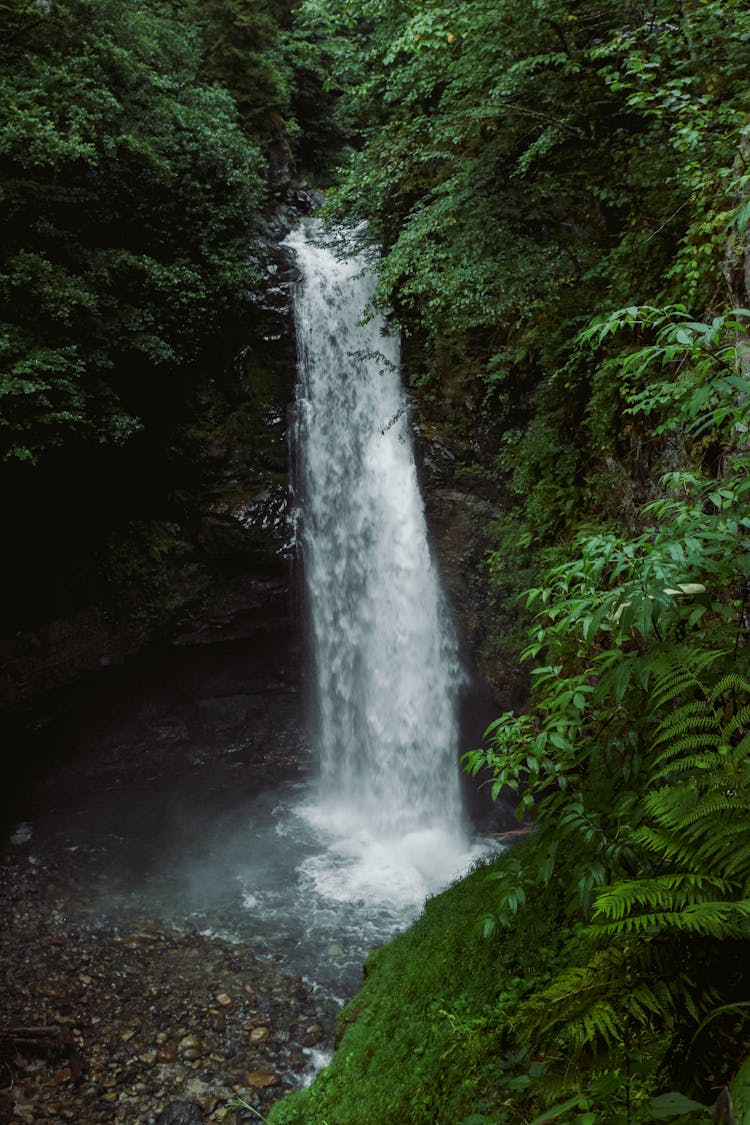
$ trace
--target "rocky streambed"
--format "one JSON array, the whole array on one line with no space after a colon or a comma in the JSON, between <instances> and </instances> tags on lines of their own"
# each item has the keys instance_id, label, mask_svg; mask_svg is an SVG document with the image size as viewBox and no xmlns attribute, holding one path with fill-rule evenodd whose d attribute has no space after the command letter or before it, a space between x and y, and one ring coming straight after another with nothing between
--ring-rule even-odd
<instances>
[{"instance_id":1,"label":"rocky streambed","mask_svg":"<svg viewBox=\"0 0 750 1125\"><path fill-rule=\"evenodd\" d=\"M259 788L298 770L306 757L296 665L274 631L274 645L257 628L236 641L168 649L97 677L92 690L75 692L38 730L8 729L4 741L20 768L14 785L7 769L4 778L5 817L0 817L0 1122L74 1122L78 1125L203 1125L256 1120L289 1088L302 1083L332 1040L336 1004L278 962L275 944L233 934L227 940L200 932L216 922L226 879L230 901L240 898L232 864L257 849L249 804ZM199 921L161 907L172 886L191 888L195 868L211 854L213 864L195 886L195 899L207 908ZM227 1108L240 1098L255 1110ZM234 854L222 862L224 850L236 838Z\"/></svg>"},{"instance_id":2,"label":"rocky streambed","mask_svg":"<svg viewBox=\"0 0 750 1125\"><path fill-rule=\"evenodd\" d=\"M147 916L102 919L69 864L36 859L29 846L19 845L3 859L0 871L2 1013L0 1024L0 1122L154 1125L190 1125L257 1120L286 1090L303 1083L332 1039L335 1006L299 977L281 972L274 961L256 957L250 948L214 937L162 928ZM255 1110L228 1108L240 1098Z\"/></svg>"}]
</instances>

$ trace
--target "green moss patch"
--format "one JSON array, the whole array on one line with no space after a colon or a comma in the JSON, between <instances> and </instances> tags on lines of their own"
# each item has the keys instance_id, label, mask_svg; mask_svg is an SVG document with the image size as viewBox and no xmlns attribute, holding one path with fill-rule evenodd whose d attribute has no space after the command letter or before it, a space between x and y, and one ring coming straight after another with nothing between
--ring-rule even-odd
<instances>
[{"instance_id":1,"label":"green moss patch","mask_svg":"<svg viewBox=\"0 0 750 1125\"><path fill-rule=\"evenodd\" d=\"M482 938L476 921L486 910L491 875L506 861L501 857L429 901L422 916L409 930L367 958L363 988L341 1015L340 1042L331 1065L321 1073L309 1089L295 1093L273 1108L271 1125L364 1125L368 1123L457 1125L467 1119L478 1122L501 1106L515 1063L503 1053L503 1034L516 1003L545 975L545 966L553 952L547 943L555 941L554 909L527 910L514 926L488 941Z\"/></svg>"}]
</instances>

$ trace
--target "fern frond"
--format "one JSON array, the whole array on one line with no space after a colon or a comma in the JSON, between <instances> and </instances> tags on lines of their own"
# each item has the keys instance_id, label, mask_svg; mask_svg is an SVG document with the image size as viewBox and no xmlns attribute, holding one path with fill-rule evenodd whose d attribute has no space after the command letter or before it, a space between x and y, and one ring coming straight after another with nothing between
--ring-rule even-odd
<instances>
[{"instance_id":1,"label":"fern frond","mask_svg":"<svg viewBox=\"0 0 750 1125\"><path fill-rule=\"evenodd\" d=\"M672 745L655 760L651 780L655 781L669 776L695 772L699 770L710 770L722 767L724 760L716 748L716 739L714 734L708 732L704 735L697 735L690 738L685 738ZM702 750L702 754L690 753L697 750Z\"/></svg>"},{"instance_id":2,"label":"fern frond","mask_svg":"<svg viewBox=\"0 0 750 1125\"><path fill-rule=\"evenodd\" d=\"M668 711L663 707L659 709L665 712L658 725L658 729L680 722L689 722L691 717L705 715L707 711L712 712L712 706L705 696L705 689L701 687L701 695L693 695ZM693 687L696 692L699 685L694 684Z\"/></svg>"},{"instance_id":3,"label":"fern frond","mask_svg":"<svg viewBox=\"0 0 750 1125\"><path fill-rule=\"evenodd\" d=\"M698 677L690 668L682 667L676 667L671 672L662 674L658 676L649 696L650 709L654 712L662 710L665 706L680 696L688 693L693 694L696 688L701 686Z\"/></svg>"},{"instance_id":4,"label":"fern frond","mask_svg":"<svg viewBox=\"0 0 750 1125\"><path fill-rule=\"evenodd\" d=\"M735 672L730 672L721 677L711 689L709 695L709 699L714 703L723 696L732 692L746 696L750 696L750 681L740 674Z\"/></svg>"},{"instance_id":5,"label":"fern frond","mask_svg":"<svg viewBox=\"0 0 750 1125\"><path fill-rule=\"evenodd\" d=\"M668 1024L676 1012L685 1009L687 997L693 985L681 970L675 971L675 960L669 949L649 940L627 947L616 945L594 951L585 965L567 968L545 988L522 1003L517 1012L516 1030L522 1039L537 1046L564 1041L575 1053L590 1045L597 1052L621 1041L628 1024L653 1027Z\"/></svg>"},{"instance_id":6,"label":"fern frond","mask_svg":"<svg viewBox=\"0 0 750 1125\"><path fill-rule=\"evenodd\" d=\"M710 894L731 893L732 887L728 881L717 877L687 873L662 875L651 879L624 880L602 890L596 897L593 914L594 921L603 916L611 921L624 920L627 914L637 909L656 911L664 909L675 910L701 902Z\"/></svg>"},{"instance_id":7,"label":"fern frond","mask_svg":"<svg viewBox=\"0 0 750 1125\"><path fill-rule=\"evenodd\" d=\"M745 883L750 877L750 842L743 846L726 857L725 864L725 871L728 876L742 876ZM746 825L744 830L747 831Z\"/></svg>"},{"instance_id":8,"label":"fern frond","mask_svg":"<svg viewBox=\"0 0 750 1125\"><path fill-rule=\"evenodd\" d=\"M675 784L682 774L692 774L700 770L708 770L711 766L711 756L705 753L700 754L690 754L682 756L676 761L669 762L661 768L653 770L651 777L653 783L660 782Z\"/></svg>"},{"instance_id":9,"label":"fern frond","mask_svg":"<svg viewBox=\"0 0 750 1125\"><path fill-rule=\"evenodd\" d=\"M682 913L678 924L688 932L692 932L722 940L729 938L746 938L750 936L750 900L742 899L734 902L715 901L699 903L686 908Z\"/></svg>"},{"instance_id":10,"label":"fern frond","mask_svg":"<svg viewBox=\"0 0 750 1125\"><path fill-rule=\"evenodd\" d=\"M656 746L675 737L675 732L679 733L686 732L693 727L711 727L717 722L713 713L706 715L706 702L699 699L694 699L671 712L657 725L652 745Z\"/></svg>"},{"instance_id":11,"label":"fern frond","mask_svg":"<svg viewBox=\"0 0 750 1125\"><path fill-rule=\"evenodd\" d=\"M600 1039L608 1045L619 1038L618 1029L619 1021L612 1003L608 1000L602 1000L583 1014L579 1025L571 1024L571 1031L577 1031L581 1039L576 1046L582 1046Z\"/></svg>"},{"instance_id":12,"label":"fern frond","mask_svg":"<svg viewBox=\"0 0 750 1125\"><path fill-rule=\"evenodd\" d=\"M646 914L627 916L622 921L602 924L598 929L602 935L621 937L625 934L663 934L667 931L671 931L708 937L721 941L750 937L750 900L741 900L736 902L713 901L697 903L682 910L662 911Z\"/></svg>"},{"instance_id":13,"label":"fern frond","mask_svg":"<svg viewBox=\"0 0 750 1125\"><path fill-rule=\"evenodd\" d=\"M662 737L654 738L651 744L652 753L666 744L655 756L655 761L661 761L670 755L674 757L679 754L679 746L683 745L688 749L692 746L705 745L716 747L721 732L714 717L710 716L695 716L690 723L671 723L664 726Z\"/></svg>"},{"instance_id":14,"label":"fern frond","mask_svg":"<svg viewBox=\"0 0 750 1125\"><path fill-rule=\"evenodd\" d=\"M747 704L736 711L728 720L724 728L725 741L729 742L734 734L739 730L750 727L750 704Z\"/></svg>"},{"instance_id":15,"label":"fern frond","mask_svg":"<svg viewBox=\"0 0 750 1125\"><path fill-rule=\"evenodd\" d=\"M666 786L645 795L643 803L645 809L658 825L674 830L681 830L703 815L709 815L747 811L750 799L750 793L744 790L736 779L722 773L706 774L701 788L695 778L689 779L687 783L670 787Z\"/></svg>"},{"instance_id":16,"label":"fern frond","mask_svg":"<svg viewBox=\"0 0 750 1125\"><path fill-rule=\"evenodd\" d=\"M733 814L720 823L713 819L691 825L689 831L674 834L649 826L642 826L634 835L634 842L658 858L662 863L701 873L706 876L727 879L734 889L750 877L750 842L747 837L750 830L750 810L745 810L740 817Z\"/></svg>"},{"instance_id":17,"label":"fern frond","mask_svg":"<svg viewBox=\"0 0 750 1125\"><path fill-rule=\"evenodd\" d=\"M661 857L676 857L678 845L673 835L657 827L649 825L643 825L633 833L633 843Z\"/></svg>"},{"instance_id":18,"label":"fern frond","mask_svg":"<svg viewBox=\"0 0 750 1125\"><path fill-rule=\"evenodd\" d=\"M694 695L696 689L704 695L705 689L702 679L703 673L723 654L719 651L713 650L698 651L691 649L683 649L666 658L666 670L656 669L655 683L649 698L651 711L659 711L681 695L686 694Z\"/></svg>"},{"instance_id":19,"label":"fern frond","mask_svg":"<svg viewBox=\"0 0 750 1125\"><path fill-rule=\"evenodd\" d=\"M673 808L663 806L653 812L657 820L665 827L684 831L704 818L718 817L732 810L746 812L747 808L747 801L738 794L729 793L721 791L717 792L711 791L693 803L691 807Z\"/></svg>"},{"instance_id":20,"label":"fern frond","mask_svg":"<svg viewBox=\"0 0 750 1125\"><path fill-rule=\"evenodd\" d=\"M748 824L734 824L718 825L713 822L695 826L681 847L692 867L697 867L707 874L715 872L729 877L731 867L737 870L743 861L742 856L750 847L748 840ZM716 835L719 828L721 833Z\"/></svg>"}]
</instances>

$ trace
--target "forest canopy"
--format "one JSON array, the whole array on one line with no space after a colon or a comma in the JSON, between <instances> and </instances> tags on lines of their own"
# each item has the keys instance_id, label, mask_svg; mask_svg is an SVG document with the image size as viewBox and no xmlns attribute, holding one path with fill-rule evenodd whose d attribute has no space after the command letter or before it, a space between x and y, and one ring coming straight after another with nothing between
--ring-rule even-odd
<instances>
[{"instance_id":1,"label":"forest canopy","mask_svg":"<svg viewBox=\"0 0 750 1125\"><path fill-rule=\"evenodd\" d=\"M50 447L78 439L96 443L122 443L141 426L144 397L167 393L177 371L195 360L211 338L224 308L241 289L257 282L258 270L250 242L265 189L261 152L241 129L232 96L204 76L198 30L170 5L129 0L58 0L48 4L19 2L2 7L8 32L3 39L0 78L4 117L0 133L0 180L3 194L2 349L3 366L0 428L4 458L36 460Z\"/></svg>"},{"instance_id":2,"label":"forest canopy","mask_svg":"<svg viewBox=\"0 0 750 1125\"><path fill-rule=\"evenodd\" d=\"M487 472L511 474L511 486L522 500L522 534L543 545L588 514L619 513L632 483L643 485L657 448L626 407L622 383L577 346L578 334L591 320L626 305L683 305L696 315L721 313L730 295L723 274L742 266L732 246L746 223L748 96L745 74L750 17L743 2L637 3L538 2L412 3L366 0L357 5L333 2L345 37L343 58L361 60L345 104L362 133L334 205L351 218L365 219L385 249L381 280L382 305L393 305L404 331L415 337L410 372L426 392L477 405L466 417L465 444L488 425L499 447ZM612 491L612 473L621 474L620 489Z\"/></svg>"}]
</instances>

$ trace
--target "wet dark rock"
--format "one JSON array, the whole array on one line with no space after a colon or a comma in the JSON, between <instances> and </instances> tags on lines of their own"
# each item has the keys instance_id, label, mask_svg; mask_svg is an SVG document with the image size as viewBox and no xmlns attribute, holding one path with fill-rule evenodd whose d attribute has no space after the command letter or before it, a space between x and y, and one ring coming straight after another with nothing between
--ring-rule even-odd
<instances>
[{"instance_id":1,"label":"wet dark rock","mask_svg":"<svg viewBox=\"0 0 750 1125\"><path fill-rule=\"evenodd\" d=\"M184 1102L176 1101L170 1103L157 1118L157 1125L204 1125L205 1119L203 1112L199 1106L192 1102Z\"/></svg>"},{"instance_id":2,"label":"wet dark rock","mask_svg":"<svg viewBox=\"0 0 750 1125\"><path fill-rule=\"evenodd\" d=\"M320 191L312 188L307 185L302 185L291 195L294 203L300 212L304 215L312 214L320 208L324 201L324 194Z\"/></svg>"},{"instance_id":3,"label":"wet dark rock","mask_svg":"<svg viewBox=\"0 0 750 1125\"><path fill-rule=\"evenodd\" d=\"M319 1043L323 1035L321 1027L317 1024L311 1024L305 1028L300 1040L303 1046L310 1047Z\"/></svg>"}]
</instances>

